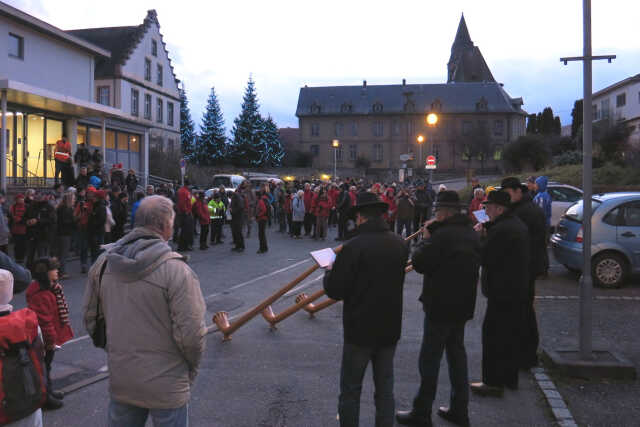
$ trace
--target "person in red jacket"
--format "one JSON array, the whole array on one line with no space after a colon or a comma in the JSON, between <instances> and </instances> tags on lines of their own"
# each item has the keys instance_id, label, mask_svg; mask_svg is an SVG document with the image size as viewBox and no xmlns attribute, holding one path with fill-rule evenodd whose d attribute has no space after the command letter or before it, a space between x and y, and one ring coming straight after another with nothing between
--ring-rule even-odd
<instances>
[{"instance_id":1,"label":"person in red jacket","mask_svg":"<svg viewBox=\"0 0 640 427\"><path fill-rule=\"evenodd\" d=\"M194 227L192 212L192 197L189 188L189 181L185 178L183 186L177 191L177 208L176 223L180 230L178 246L178 251L188 251L192 250L193 243Z\"/></svg>"},{"instance_id":2,"label":"person in red jacket","mask_svg":"<svg viewBox=\"0 0 640 427\"><path fill-rule=\"evenodd\" d=\"M197 199L193 207L193 215L195 219L199 220L200 226L200 250L205 250L209 248L207 244L207 240L209 229L210 222L210 218L207 201L205 200L205 196L204 192L198 192Z\"/></svg>"},{"instance_id":3,"label":"person in red jacket","mask_svg":"<svg viewBox=\"0 0 640 427\"><path fill-rule=\"evenodd\" d=\"M316 202L316 227L317 237L322 240L325 240L327 234L328 220L332 207L331 202L326 191L321 189Z\"/></svg>"},{"instance_id":4,"label":"person in red jacket","mask_svg":"<svg viewBox=\"0 0 640 427\"><path fill-rule=\"evenodd\" d=\"M331 184L328 193L328 198L331 204L331 210L328 223L329 227L337 225L337 211L336 207L339 193L340 193L337 184Z\"/></svg>"},{"instance_id":5,"label":"person in red jacket","mask_svg":"<svg viewBox=\"0 0 640 427\"><path fill-rule=\"evenodd\" d=\"M388 187L383 195L382 200L387 203L389 207L387 211L384 216L385 221L387 222L391 230L394 230L395 218L396 220L397 207L395 199L395 191L393 187Z\"/></svg>"},{"instance_id":6,"label":"person in red jacket","mask_svg":"<svg viewBox=\"0 0 640 427\"><path fill-rule=\"evenodd\" d=\"M26 234L27 230L26 221L26 206L24 196L23 194L18 194L15 199L15 203L11 206L9 215L10 221L10 231L12 235L14 243L14 257L18 263L23 263L26 252L27 237Z\"/></svg>"},{"instance_id":7,"label":"person in red jacket","mask_svg":"<svg viewBox=\"0 0 640 427\"><path fill-rule=\"evenodd\" d=\"M262 189L256 208L256 220L258 224L259 230L259 240L260 246L257 252L258 254L265 253L269 250L268 249L265 231L266 231L266 226L269 216L269 200L266 192Z\"/></svg>"},{"instance_id":8,"label":"person in red jacket","mask_svg":"<svg viewBox=\"0 0 640 427\"><path fill-rule=\"evenodd\" d=\"M63 394L53 390L50 377L52 361L56 350L74 336L69 319L69 309L63 291L62 286L58 280L58 262L56 258L40 258L35 263L33 269L34 280L27 289L26 298L28 307L36 313L38 318L38 323L41 329L45 346L45 363L47 370L48 407L57 408L63 406L59 399L63 398Z\"/></svg>"}]
</instances>

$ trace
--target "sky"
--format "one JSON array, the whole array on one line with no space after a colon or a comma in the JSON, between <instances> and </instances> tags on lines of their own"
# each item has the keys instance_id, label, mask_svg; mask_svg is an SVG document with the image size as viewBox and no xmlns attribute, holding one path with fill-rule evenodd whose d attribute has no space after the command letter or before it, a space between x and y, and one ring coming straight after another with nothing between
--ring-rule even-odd
<instances>
[{"instance_id":1,"label":"sky","mask_svg":"<svg viewBox=\"0 0 640 427\"><path fill-rule=\"evenodd\" d=\"M78 0L2 0L61 29L134 25L142 23L148 9L156 8L160 27L177 77L184 83L194 121L199 125L211 87L215 87L229 133L240 110L244 91L250 74L255 81L262 115L272 114L279 127L298 127L295 111L300 88L304 86L359 85L366 79L368 84L400 84L403 78L410 84L446 82L446 66L461 14L464 13L471 38L480 49L494 76L512 97L523 97L525 110L533 114L550 105L564 124L570 124L573 102L582 97L582 63L576 62L563 66L559 57L582 55L582 0L493 0L419 1L337 0L312 1L182 0L112 0L105 2ZM640 40L636 31L640 16L640 2L636 0L592 0L593 55L616 54L618 58L609 64L605 61L595 61L593 72L594 91L640 72Z\"/></svg>"}]
</instances>

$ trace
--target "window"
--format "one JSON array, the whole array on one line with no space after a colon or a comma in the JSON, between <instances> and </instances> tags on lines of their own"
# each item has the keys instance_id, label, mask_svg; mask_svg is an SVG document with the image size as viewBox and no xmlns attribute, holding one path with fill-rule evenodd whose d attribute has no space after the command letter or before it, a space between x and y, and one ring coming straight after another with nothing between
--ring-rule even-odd
<instances>
[{"instance_id":1,"label":"window","mask_svg":"<svg viewBox=\"0 0 640 427\"><path fill-rule=\"evenodd\" d=\"M139 91L135 89L131 89L131 113L134 117L139 115Z\"/></svg>"},{"instance_id":2,"label":"window","mask_svg":"<svg viewBox=\"0 0 640 427\"><path fill-rule=\"evenodd\" d=\"M495 120L494 123L494 135L498 136L502 136L504 132L504 121L502 120Z\"/></svg>"},{"instance_id":3,"label":"window","mask_svg":"<svg viewBox=\"0 0 640 427\"><path fill-rule=\"evenodd\" d=\"M626 105L626 93L623 93L616 96L616 107L618 108L622 107Z\"/></svg>"},{"instance_id":4,"label":"window","mask_svg":"<svg viewBox=\"0 0 640 427\"><path fill-rule=\"evenodd\" d=\"M355 121L351 123L351 135L354 136L358 136L358 125Z\"/></svg>"},{"instance_id":5,"label":"window","mask_svg":"<svg viewBox=\"0 0 640 427\"><path fill-rule=\"evenodd\" d=\"M163 82L163 68L162 66L158 64L157 67L157 84L160 86L162 86Z\"/></svg>"},{"instance_id":6,"label":"window","mask_svg":"<svg viewBox=\"0 0 640 427\"><path fill-rule=\"evenodd\" d=\"M608 98L601 101L601 110L600 119L604 120L609 119L609 111L610 103Z\"/></svg>"},{"instance_id":7,"label":"window","mask_svg":"<svg viewBox=\"0 0 640 427\"><path fill-rule=\"evenodd\" d=\"M344 131L344 127L343 123L337 122L339 123L335 123L335 127L334 132L336 137L339 137L343 135Z\"/></svg>"},{"instance_id":8,"label":"window","mask_svg":"<svg viewBox=\"0 0 640 427\"><path fill-rule=\"evenodd\" d=\"M621 223L620 225L627 227L640 227L640 202L632 202L624 205L624 211Z\"/></svg>"},{"instance_id":9,"label":"window","mask_svg":"<svg viewBox=\"0 0 640 427\"><path fill-rule=\"evenodd\" d=\"M144 118L148 120L151 120L151 95L149 94L145 94L144 113Z\"/></svg>"},{"instance_id":10,"label":"window","mask_svg":"<svg viewBox=\"0 0 640 427\"><path fill-rule=\"evenodd\" d=\"M351 113L352 111L352 105L349 103L343 103L341 106L341 113Z\"/></svg>"},{"instance_id":11,"label":"window","mask_svg":"<svg viewBox=\"0 0 640 427\"><path fill-rule=\"evenodd\" d=\"M23 38L15 34L9 33L9 46L8 55L15 58L24 59L24 42Z\"/></svg>"},{"instance_id":12,"label":"window","mask_svg":"<svg viewBox=\"0 0 640 427\"><path fill-rule=\"evenodd\" d=\"M373 132L374 136L380 137L383 136L384 132L383 123L382 121L375 121L373 125Z\"/></svg>"},{"instance_id":13,"label":"window","mask_svg":"<svg viewBox=\"0 0 640 427\"><path fill-rule=\"evenodd\" d=\"M158 98L157 101L156 120L158 123L162 123L163 121L163 103L162 99Z\"/></svg>"},{"instance_id":14,"label":"window","mask_svg":"<svg viewBox=\"0 0 640 427\"><path fill-rule=\"evenodd\" d=\"M110 87L108 86L99 86L97 92L97 101L99 104L106 105L110 105Z\"/></svg>"},{"instance_id":15,"label":"window","mask_svg":"<svg viewBox=\"0 0 640 427\"><path fill-rule=\"evenodd\" d=\"M382 144L374 144L373 147L373 160L377 162L379 162L383 160L383 148Z\"/></svg>"},{"instance_id":16,"label":"window","mask_svg":"<svg viewBox=\"0 0 640 427\"><path fill-rule=\"evenodd\" d=\"M144 73L144 77L146 81L151 81L151 62L149 59L145 59L145 66Z\"/></svg>"},{"instance_id":17,"label":"window","mask_svg":"<svg viewBox=\"0 0 640 427\"><path fill-rule=\"evenodd\" d=\"M570 188L564 187L557 187L549 186L548 191L553 201L562 201L567 202L574 203L583 198L582 193L576 190Z\"/></svg>"},{"instance_id":18,"label":"window","mask_svg":"<svg viewBox=\"0 0 640 427\"><path fill-rule=\"evenodd\" d=\"M349 147L349 160L351 161L355 161L357 158L357 145L355 144L350 144Z\"/></svg>"},{"instance_id":19,"label":"window","mask_svg":"<svg viewBox=\"0 0 640 427\"><path fill-rule=\"evenodd\" d=\"M319 136L319 124L315 123L311 125L311 136Z\"/></svg>"},{"instance_id":20,"label":"window","mask_svg":"<svg viewBox=\"0 0 640 427\"><path fill-rule=\"evenodd\" d=\"M167 105L167 123L169 126L173 126L174 124L174 104L170 102L168 102Z\"/></svg>"},{"instance_id":21,"label":"window","mask_svg":"<svg viewBox=\"0 0 640 427\"><path fill-rule=\"evenodd\" d=\"M342 144L337 148L331 148L336 150L336 160L338 161L342 161L343 159L343 146Z\"/></svg>"},{"instance_id":22,"label":"window","mask_svg":"<svg viewBox=\"0 0 640 427\"><path fill-rule=\"evenodd\" d=\"M401 125L400 127L400 122L396 120L394 120L392 124L392 129L393 135L400 135Z\"/></svg>"},{"instance_id":23,"label":"window","mask_svg":"<svg viewBox=\"0 0 640 427\"><path fill-rule=\"evenodd\" d=\"M599 118L597 104L593 104L592 107L593 121L597 121Z\"/></svg>"},{"instance_id":24,"label":"window","mask_svg":"<svg viewBox=\"0 0 640 427\"><path fill-rule=\"evenodd\" d=\"M317 157L319 154L319 146L317 145L311 145L310 147L310 151L313 157Z\"/></svg>"},{"instance_id":25,"label":"window","mask_svg":"<svg viewBox=\"0 0 640 427\"><path fill-rule=\"evenodd\" d=\"M462 130L462 134L465 136L470 135L472 131L473 125L471 121L464 121L463 123Z\"/></svg>"},{"instance_id":26,"label":"window","mask_svg":"<svg viewBox=\"0 0 640 427\"><path fill-rule=\"evenodd\" d=\"M373 112L377 113L381 113L383 110L383 105L379 102L378 102L373 105Z\"/></svg>"},{"instance_id":27,"label":"window","mask_svg":"<svg viewBox=\"0 0 640 427\"><path fill-rule=\"evenodd\" d=\"M152 40L152 55L157 57L157 42L156 40Z\"/></svg>"}]
</instances>

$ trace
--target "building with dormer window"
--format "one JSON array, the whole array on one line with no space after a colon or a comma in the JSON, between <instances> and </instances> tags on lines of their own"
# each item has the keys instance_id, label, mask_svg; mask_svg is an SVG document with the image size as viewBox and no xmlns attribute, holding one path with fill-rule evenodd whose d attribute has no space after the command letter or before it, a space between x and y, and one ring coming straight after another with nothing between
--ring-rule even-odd
<instances>
[{"instance_id":1,"label":"building with dormer window","mask_svg":"<svg viewBox=\"0 0 640 427\"><path fill-rule=\"evenodd\" d=\"M447 66L447 84L407 84L405 79L398 85L367 85L366 81L357 86L301 87L296 112L299 121L300 137L299 150L312 153L314 168L333 168L334 155L331 141L338 138L349 155L337 156L338 167L354 168L357 157L368 157L373 169L396 169L404 166L399 155L412 153L415 159L408 167L422 167L427 156L432 154L438 157L438 170L486 167L501 167L503 147L526 133L526 113L522 108L523 98L512 98L494 78L479 49L471 40L464 17L462 15ZM471 144L477 134L487 135L490 140L490 153L485 153L481 162L478 154L470 158L464 144ZM438 124L432 128L428 126L425 119L430 111L439 114ZM417 142L418 134L426 138L421 150ZM421 151L423 159L418 158Z\"/></svg>"}]
</instances>

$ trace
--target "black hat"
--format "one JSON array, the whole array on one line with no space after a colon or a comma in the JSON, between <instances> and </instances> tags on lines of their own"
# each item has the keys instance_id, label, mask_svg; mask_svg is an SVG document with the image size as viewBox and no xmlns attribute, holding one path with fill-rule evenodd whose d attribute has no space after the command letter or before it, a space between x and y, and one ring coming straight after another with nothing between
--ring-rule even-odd
<instances>
[{"instance_id":1,"label":"black hat","mask_svg":"<svg viewBox=\"0 0 640 427\"><path fill-rule=\"evenodd\" d=\"M389 207L387 203L382 201L376 194L369 192L359 192L356 197L356 201L355 205L351 207L351 212L354 214L358 212L363 209L368 208L379 209L382 213L386 211Z\"/></svg>"},{"instance_id":2,"label":"black hat","mask_svg":"<svg viewBox=\"0 0 640 427\"><path fill-rule=\"evenodd\" d=\"M501 189L508 189L508 188L516 190L516 189L520 189L523 191L528 191L528 190L527 186L522 184L518 178L514 177L510 177L503 179L501 183Z\"/></svg>"},{"instance_id":3,"label":"black hat","mask_svg":"<svg viewBox=\"0 0 640 427\"><path fill-rule=\"evenodd\" d=\"M498 190L490 192L487 196L487 200L482 203L485 204L494 204L502 206L509 208L511 205L511 200L509 194L503 190Z\"/></svg>"},{"instance_id":4,"label":"black hat","mask_svg":"<svg viewBox=\"0 0 640 427\"><path fill-rule=\"evenodd\" d=\"M458 209L462 208L462 204L460 202L459 194L455 191L450 190L446 190L441 192L437 195L437 199L435 203L435 209L442 208L451 208Z\"/></svg>"}]
</instances>

